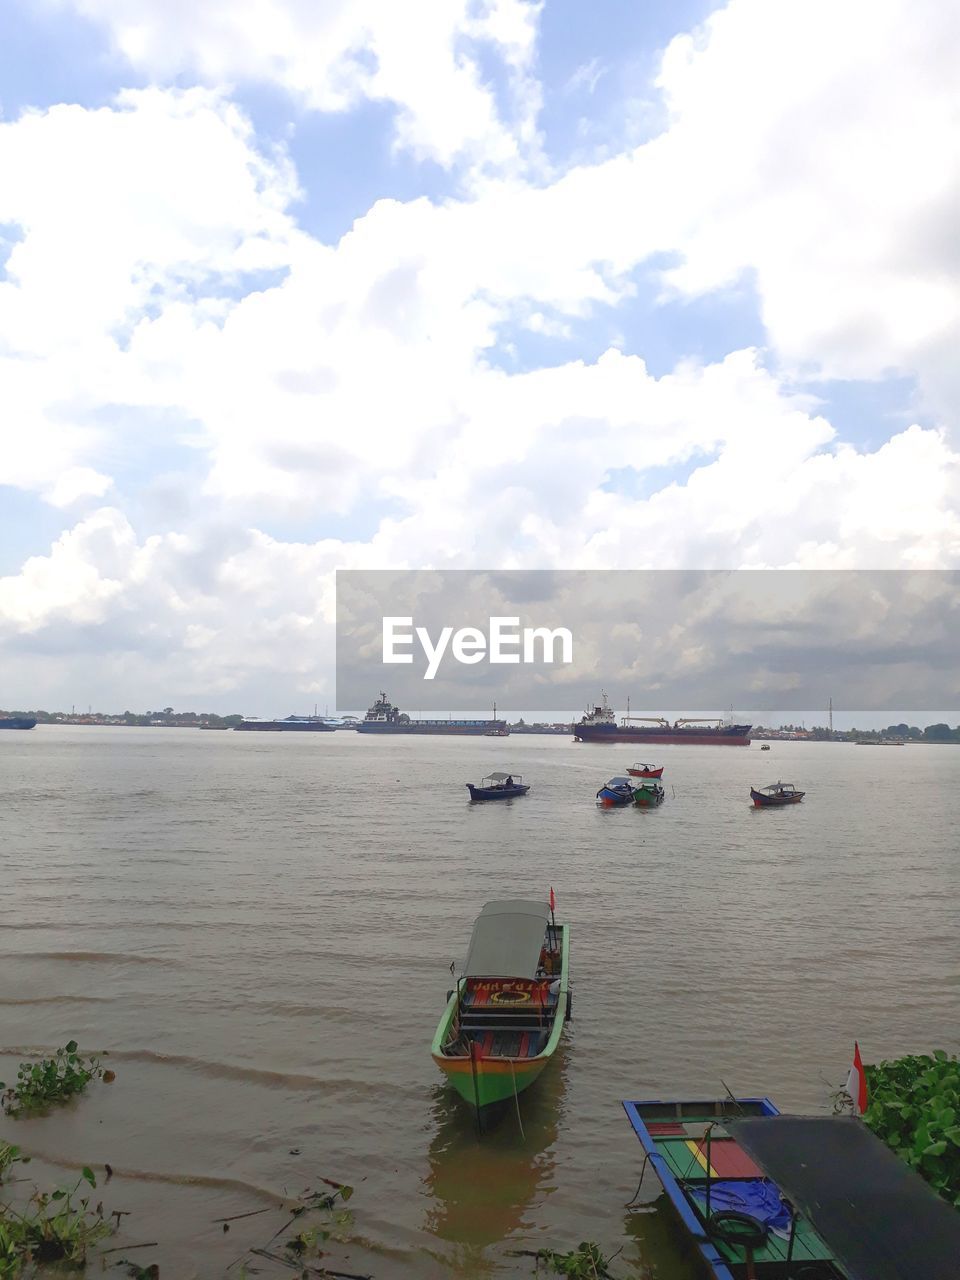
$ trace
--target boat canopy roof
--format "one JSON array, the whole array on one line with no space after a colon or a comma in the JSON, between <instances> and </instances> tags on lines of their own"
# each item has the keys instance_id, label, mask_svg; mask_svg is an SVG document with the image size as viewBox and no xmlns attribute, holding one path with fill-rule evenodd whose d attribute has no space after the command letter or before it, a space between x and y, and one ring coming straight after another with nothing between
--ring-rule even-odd
<instances>
[{"instance_id":1,"label":"boat canopy roof","mask_svg":"<svg viewBox=\"0 0 960 1280\"><path fill-rule=\"evenodd\" d=\"M502 782L510 778L514 781L520 781L522 775L516 773L494 772L484 776L482 782Z\"/></svg>"},{"instance_id":2,"label":"boat canopy roof","mask_svg":"<svg viewBox=\"0 0 960 1280\"><path fill-rule=\"evenodd\" d=\"M633 778L622 776L618 776L610 779L605 785L608 787L613 787L625 785L632 788L635 784L635 780Z\"/></svg>"},{"instance_id":3,"label":"boat canopy roof","mask_svg":"<svg viewBox=\"0 0 960 1280\"><path fill-rule=\"evenodd\" d=\"M777 793L783 791L793 792L797 789L794 783L777 781L778 783L770 784L759 789L763 792L770 793Z\"/></svg>"},{"instance_id":4,"label":"boat canopy roof","mask_svg":"<svg viewBox=\"0 0 960 1280\"><path fill-rule=\"evenodd\" d=\"M854 1116L784 1116L724 1119L723 1126L815 1229L853 1280L955 1280L960 1252L960 1214L930 1188L922 1178Z\"/></svg>"},{"instance_id":5,"label":"boat canopy roof","mask_svg":"<svg viewBox=\"0 0 960 1280\"><path fill-rule=\"evenodd\" d=\"M463 973L468 977L510 977L535 978L550 912L548 903L534 900L499 900L485 904L475 923Z\"/></svg>"}]
</instances>

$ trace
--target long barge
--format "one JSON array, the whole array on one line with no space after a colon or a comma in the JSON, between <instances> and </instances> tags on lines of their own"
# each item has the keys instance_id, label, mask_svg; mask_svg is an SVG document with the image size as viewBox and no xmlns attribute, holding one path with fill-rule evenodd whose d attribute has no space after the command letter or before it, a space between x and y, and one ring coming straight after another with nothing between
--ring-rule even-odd
<instances>
[{"instance_id":1,"label":"long barge","mask_svg":"<svg viewBox=\"0 0 960 1280\"><path fill-rule=\"evenodd\" d=\"M506 737L510 731L506 721L496 717L496 706L493 719L413 719L391 703L382 690L378 699L368 710L363 720L356 725L357 732L363 734L473 736L489 736Z\"/></svg>"},{"instance_id":2,"label":"long barge","mask_svg":"<svg viewBox=\"0 0 960 1280\"><path fill-rule=\"evenodd\" d=\"M588 709L578 723L574 725L574 738L581 742L601 743L667 745L751 745L750 731L753 725L733 724L701 718L680 719L672 723L663 717L622 717L619 723L605 693L601 693L601 704Z\"/></svg>"},{"instance_id":3,"label":"long barge","mask_svg":"<svg viewBox=\"0 0 960 1280\"><path fill-rule=\"evenodd\" d=\"M291 716L281 720L244 720L234 727L238 731L275 732L335 732L335 726L328 724L322 719L318 717L305 717Z\"/></svg>"}]
</instances>

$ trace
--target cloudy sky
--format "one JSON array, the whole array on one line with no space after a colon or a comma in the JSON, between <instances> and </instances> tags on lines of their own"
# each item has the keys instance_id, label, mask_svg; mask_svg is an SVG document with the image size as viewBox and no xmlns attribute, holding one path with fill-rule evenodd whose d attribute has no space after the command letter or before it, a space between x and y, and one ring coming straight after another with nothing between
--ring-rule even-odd
<instances>
[{"instance_id":1,"label":"cloudy sky","mask_svg":"<svg viewBox=\"0 0 960 1280\"><path fill-rule=\"evenodd\" d=\"M648 570L504 571L349 571L337 574L337 704L343 708L365 709L379 688L409 714L445 714L451 709L489 715L494 700L508 716L518 708L539 718L571 720L607 693L616 712L659 716L732 714L741 722L826 724L831 699L837 728L883 726L910 711L910 723L956 722L960 713L960 571L818 570L733 571ZM521 629L537 627L571 633L565 655L557 638L545 662L542 639L522 655ZM495 662L489 660L494 619L509 637ZM384 663L385 617L399 620L386 634L402 638L391 646L396 661ZM454 634L466 626L476 629L459 661Z\"/></svg>"},{"instance_id":2,"label":"cloudy sky","mask_svg":"<svg viewBox=\"0 0 960 1280\"><path fill-rule=\"evenodd\" d=\"M278 715L332 700L335 568L960 568L960 84L960 10L939 0L544 0L99 0L5 0L0 72L0 707L191 707Z\"/></svg>"}]
</instances>

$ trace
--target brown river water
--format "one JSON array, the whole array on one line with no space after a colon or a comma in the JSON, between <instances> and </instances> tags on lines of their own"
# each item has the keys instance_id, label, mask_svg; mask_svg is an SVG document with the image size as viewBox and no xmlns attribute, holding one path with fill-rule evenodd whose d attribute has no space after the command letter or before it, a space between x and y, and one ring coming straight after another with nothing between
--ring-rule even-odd
<instances>
[{"instance_id":1,"label":"brown river water","mask_svg":"<svg viewBox=\"0 0 960 1280\"><path fill-rule=\"evenodd\" d=\"M113 1166L103 1203L129 1213L111 1247L157 1242L130 1255L176 1278L291 1274L246 1250L263 1244L286 1219L282 1201L331 1177L356 1187L328 1265L378 1277L531 1276L534 1260L512 1252L598 1241L621 1276L684 1280L696 1273L649 1174L636 1212L627 1211L643 1162L620 1099L767 1093L785 1110L826 1111L859 1039L865 1060L959 1044L960 748L775 742L772 748L662 747L667 800L658 811L597 810L596 788L650 748L577 745L564 738L378 739L345 732L310 736L42 726L29 733L0 733L0 1078L10 1081L23 1054L48 1052L72 1039L107 1054L118 1079L45 1118L0 1121L0 1134L36 1157L25 1172L42 1184L64 1183L80 1165ZM442 1080L428 1053L431 1038L481 904L492 897L545 895L554 886L558 918L570 924L573 1013L559 1056L519 1105L479 1141L469 1112ZM463 783L499 767L524 774L534 790L516 802L470 806ZM780 778L807 789L807 800L784 810L753 811L747 790ZM265 1209L224 1229L214 1219Z\"/></svg>"}]
</instances>

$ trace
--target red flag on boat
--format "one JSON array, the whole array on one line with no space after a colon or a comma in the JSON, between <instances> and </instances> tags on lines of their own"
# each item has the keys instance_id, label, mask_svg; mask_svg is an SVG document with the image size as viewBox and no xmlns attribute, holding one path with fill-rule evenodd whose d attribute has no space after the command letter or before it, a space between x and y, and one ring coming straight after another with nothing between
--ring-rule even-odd
<instances>
[{"instance_id":1,"label":"red flag on boat","mask_svg":"<svg viewBox=\"0 0 960 1280\"><path fill-rule=\"evenodd\" d=\"M554 912L556 903L553 887L551 885L550 889L549 900L549 904L551 912Z\"/></svg>"},{"instance_id":2,"label":"red flag on boat","mask_svg":"<svg viewBox=\"0 0 960 1280\"><path fill-rule=\"evenodd\" d=\"M858 1043L855 1042L855 1049L853 1063L850 1069L844 1090L852 1100L854 1114L861 1115L866 1111L868 1102L866 1078Z\"/></svg>"}]
</instances>

